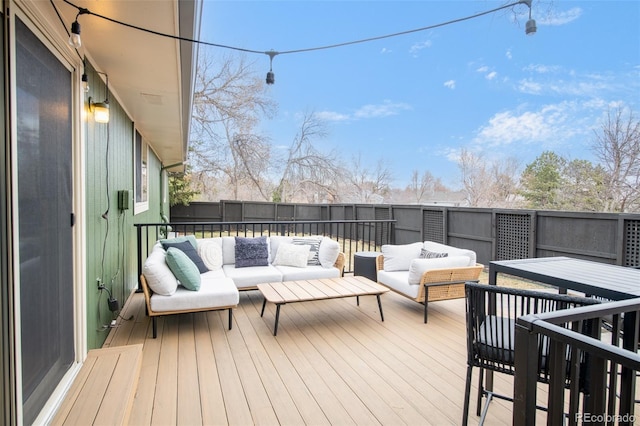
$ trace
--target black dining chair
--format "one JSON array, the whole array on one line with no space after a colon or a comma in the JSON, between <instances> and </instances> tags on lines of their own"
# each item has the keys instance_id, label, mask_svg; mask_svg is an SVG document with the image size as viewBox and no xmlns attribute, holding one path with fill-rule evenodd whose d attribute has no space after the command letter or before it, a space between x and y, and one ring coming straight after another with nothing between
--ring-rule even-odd
<instances>
[{"instance_id":1,"label":"black dining chair","mask_svg":"<svg viewBox=\"0 0 640 426\"><path fill-rule=\"evenodd\" d=\"M467 350L467 367L464 408L462 425L467 426L473 367L480 367L476 415L480 416L480 426L484 422L490 402L494 397L513 402L512 396L495 393L492 388L492 381L485 382L485 371L503 373L513 376L515 372L514 364L515 344L515 318L525 315L547 312L600 303L597 299L533 290L519 289L467 282L465 286L466 300ZM542 338L538 345L540 363L537 381L547 383L549 378L548 352L551 346L546 338ZM482 400L486 396L486 401L481 411ZM586 368L586 360L582 360L582 368ZM591 333L585 324L584 333ZM586 387L586 383L581 383L582 388Z\"/></svg>"}]
</instances>

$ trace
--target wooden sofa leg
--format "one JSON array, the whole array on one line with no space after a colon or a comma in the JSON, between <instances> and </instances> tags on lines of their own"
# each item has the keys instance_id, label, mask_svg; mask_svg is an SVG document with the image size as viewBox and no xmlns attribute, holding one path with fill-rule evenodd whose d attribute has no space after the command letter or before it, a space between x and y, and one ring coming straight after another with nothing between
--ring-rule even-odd
<instances>
[{"instance_id":1,"label":"wooden sofa leg","mask_svg":"<svg viewBox=\"0 0 640 426\"><path fill-rule=\"evenodd\" d=\"M229 308L229 319L228 317L229 325L229 330L233 329L232 328L233 317L233 313L232 308Z\"/></svg>"},{"instance_id":2,"label":"wooden sofa leg","mask_svg":"<svg viewBox=\"0 0 640 426\"><path fill-rule=\"evenodd\" d=\"M425 285L425 289L424 310L424 323L426 324L428 320L428 310L427 312L428 306L428 286Z\"/></svg>"},{"instance_id":3,"label":"wooden sofa leg","mask_svg":"<svg viewBox=\"0 0 640 426\"><path fill-rule=\"evenodd\" d=\"M152 317L152 335L154 339L157 337L157 321L156 323L157 318L156 317Z\"/></svg>"}]
</instances>

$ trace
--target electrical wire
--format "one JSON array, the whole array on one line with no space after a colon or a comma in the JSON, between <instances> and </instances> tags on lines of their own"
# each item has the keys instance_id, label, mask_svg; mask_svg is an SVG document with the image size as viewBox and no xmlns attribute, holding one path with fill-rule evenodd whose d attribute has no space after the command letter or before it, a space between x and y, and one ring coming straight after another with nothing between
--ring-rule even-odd
<instances>
[{"instance_id":1,"label":"electrical wire","mask_svg":"<svg viewBox=\"0 0 640 426\"><path fill-rule=\"evenodd\" d=\"M404 31L361 39L334 44L300 49L280 51L263 51L220 44L199 40L163 33L124 22L99 14L73 4L70 0L63 0L64 2L78 10L79 14L88 14L126 27L156 35L173 39L206 45L221 48L250 53L265 54L271 57L278 55L308 52L335 48L400 36L432 29L465 21L479 17L521 4L528 5L531 10L531 0L520 0L485 11L464 17L451 20L441 23Z\"/></svg>"}]
</instances>

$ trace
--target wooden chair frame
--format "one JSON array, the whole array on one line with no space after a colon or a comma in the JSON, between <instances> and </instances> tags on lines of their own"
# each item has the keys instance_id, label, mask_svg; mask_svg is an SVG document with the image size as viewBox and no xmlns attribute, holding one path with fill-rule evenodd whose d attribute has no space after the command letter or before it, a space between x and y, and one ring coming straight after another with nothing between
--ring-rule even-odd
<instances>
[{"instance_id":1,"label":"wooden chair frame","mask_svg":"<svg viewBox=\"0 0 640 426\"><path fill-rule=\"evenodd\" d=\"M471 281L474 282L479 282L479 276L485 266L479 263L474 266L432 269L423 273L420 280L418 293L416 297L411 297L399 292L395 292L424 305L424 323L428 322L428 303L437 301L464 298L465 296L465 282ZM376 259L376 265L377 271L384 270L384 255L379 255ZM386 285L383 283L379 282L380 285Z\"/></svg>"}]
</instances>

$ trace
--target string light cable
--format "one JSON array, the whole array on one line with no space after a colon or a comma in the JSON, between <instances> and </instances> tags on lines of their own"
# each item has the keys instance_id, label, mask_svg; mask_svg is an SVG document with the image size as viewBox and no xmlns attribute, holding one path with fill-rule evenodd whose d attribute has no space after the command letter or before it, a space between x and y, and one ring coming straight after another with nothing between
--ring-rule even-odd
<instances>
[{"instance_id":1,"label":"string light cable","mask_svg":"<svg viewBox=\"0 0 640 426\"><path fill-rule=\"evenodd\" d=\"M377 36L321 46L290 50L278 51L272 49L268 51L263 51L232 46L188 38L164 33L121 21L93 12L88 9L79 7L69 0L62 0L67 4L77 9L78 13L74 24L77 24L77 18L81 15L85 14L97 17L119 25L155 35L173 39L220 48L255 54L263 54L269 56L270 62L270 69L267 75L267 83L272 85L275 81L275 77L272 69L272 62L274 57L278 55L302 53L337 48L357 44L365 43L425 31L473 19L522 4L528 6L529 10L529 19L526 23L526 34L532 34L536 32L536 27L535 22L531 17L532 0L520 0L510 3L488 10L460 18L454 19L440 23L414 29L408 30Z\"/></svg>"}]
</instances>

